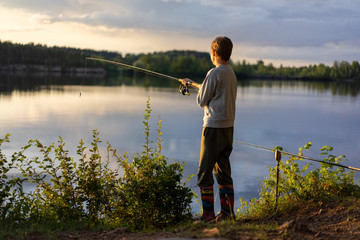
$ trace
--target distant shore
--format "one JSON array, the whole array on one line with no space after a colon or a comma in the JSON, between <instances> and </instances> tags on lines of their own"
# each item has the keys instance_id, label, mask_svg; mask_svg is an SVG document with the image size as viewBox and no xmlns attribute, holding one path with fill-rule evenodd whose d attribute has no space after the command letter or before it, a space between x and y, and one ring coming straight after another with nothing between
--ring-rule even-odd
<instances>
[{"instance_id":1,"label":"distant shore","mask_svg":"<svg viewBox=\"0 0 360 240\"><path fill-rule=\"evenodd\" d=\"M0 65L0 74L19 75L26 75L30 74L37 75L48 75L59 76L63 75L75 77L82 77L86 75L97 76L104 76L108 73L104 68L98 67L87 67L89 68L81 67L72 67L50 66L33 64L11 64L7 65Z\"/></svg>"}]
</instances>

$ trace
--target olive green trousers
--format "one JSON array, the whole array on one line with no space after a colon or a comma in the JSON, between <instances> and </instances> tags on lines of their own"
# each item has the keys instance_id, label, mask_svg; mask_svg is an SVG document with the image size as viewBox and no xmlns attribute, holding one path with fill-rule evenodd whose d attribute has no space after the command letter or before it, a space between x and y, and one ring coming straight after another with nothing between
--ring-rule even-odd
<instances>
[{"instance_id":1,"label":"olive green trousers","mask_svg":"<svg viewBox=\"0 0 360 240\"><path fill-rule=\"evenodd\" d=\"M231 176L230 155L232 151L233 139L233 127L227 128L215 128L203 127L202 133L199 165L198 172L198 187L208 187L214 185L213 172L219 185L230 185L234 183Z\"/></svg>"}]
</instances>

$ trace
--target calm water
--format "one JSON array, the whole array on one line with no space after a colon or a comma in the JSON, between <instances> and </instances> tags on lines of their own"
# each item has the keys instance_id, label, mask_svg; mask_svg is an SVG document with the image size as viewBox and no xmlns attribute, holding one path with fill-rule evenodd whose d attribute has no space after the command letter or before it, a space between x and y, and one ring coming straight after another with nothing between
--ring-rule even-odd
<instances>
[{"instance_id":1,"label":"calm water","mask_svg":"<svg viewBox=\"0 0 360 240\"><path fill-rule=\"evenodd\" d=\"M71 154L76 158L76 147L81 138L90 146L92 130L97 129L103 142L109 141L120 153L128 153L130 157L141 151L144 140L143 116L147 98L151 97L151 114L152 138L155 142L158 117L162 118L163 144L163 152L168 158L186 162L185 175L196 174L198 161L202 123L202 110L196 104L194 90L191 96L184 96L177 92L177 83L169 83L164 80L137 77L136 79L122 78L90 80L86 79L55 79L41 78L37 79L0 77L0 136L11 133L11 143L3 145L3 151L9 155L18 150L31 139L39 139L45 146L57 141L59 136L63 138ZM238 86L237 111L235 123L235 139L268 147L281 146L290 152L297 153L299 148L311 140L313 148L305 155L320 158L319 149L326 144L334 147L333 155L345 154L349 160L343 164L360 168L360 108L359 85L348 83L335 83L329 84L292 81L268 81L255 80L248 82L240 82ZM231 158L233 175L237 199L241 197L248 199L258 196L259 184L268 173L268 167L276 164L272 153L235 143ZM190 181L189 186L197 191L195 177ZM40 154L29 151L28 155Z\"/></svg>"}]
</instances>

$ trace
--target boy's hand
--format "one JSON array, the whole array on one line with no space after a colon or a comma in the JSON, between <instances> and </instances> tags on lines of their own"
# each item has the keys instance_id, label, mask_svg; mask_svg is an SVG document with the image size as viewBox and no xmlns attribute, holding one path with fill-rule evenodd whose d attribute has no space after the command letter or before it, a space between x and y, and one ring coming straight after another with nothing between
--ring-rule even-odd
<instances>
[{"instance_id":1,"label":"boy's hand","mask_svg":"<svg viewBox=\"0 0 360 240\"><path fill-rule=\"evenodd\" d=\"M178 80L185 86L187 85L195 88L199 89L200 86L201 85L196 82L188 78L186 78Z\"/></svg>"},{"instance_id":2,"label":"boy's hand","mask_svg":"<svg viewBox=\"0 0 360 240\"><path fill-rule=\"evenodd\" d=\"M188 78L183 78L185 79L181 79L179 80L184 86L189 83L194 82L192 80Z\"/></svg>"}]
</instances>

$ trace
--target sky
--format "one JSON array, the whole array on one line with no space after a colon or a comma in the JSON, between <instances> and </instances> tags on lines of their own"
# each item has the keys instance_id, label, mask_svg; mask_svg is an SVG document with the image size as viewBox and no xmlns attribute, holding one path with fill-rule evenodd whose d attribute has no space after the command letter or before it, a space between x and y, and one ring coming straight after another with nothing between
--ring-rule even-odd
<instances>
[{"instance_id":1,"label":"sky","mask_svg":"<svg viewBox=\"0 0 360 240\"><path fill-rule=\"evenodd\" d=\"M156 51L181 50L209 51L212 40L217 36L228 36L234 43L232 58L233 62L246 60L252 64L261 59L267 64L290 66L299 66L323 63L331 66L334 61L360 61L360 0L0 0L0 40L26 44L31 42L51 46L62 46L100 50L116 51L122 54L131 53L150 53Z\"/></svg>"}]
</instances>

